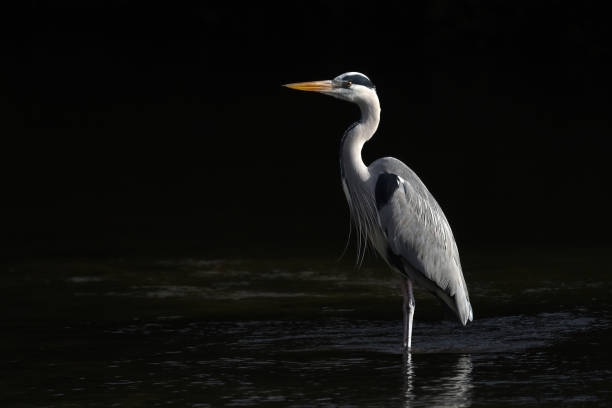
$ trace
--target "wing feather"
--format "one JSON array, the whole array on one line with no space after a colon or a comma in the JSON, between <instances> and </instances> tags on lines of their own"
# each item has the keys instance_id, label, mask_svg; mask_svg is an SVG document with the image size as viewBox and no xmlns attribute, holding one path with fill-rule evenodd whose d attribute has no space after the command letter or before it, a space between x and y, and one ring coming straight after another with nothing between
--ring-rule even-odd
<instances>
[{"instance_id":1,"label":"wing feather","mask_svg":"<svg viewBox=\"0 0 612 408\"><path fill-rule=\"evenodd\" d=\"M384 174L395 175L399 181L395 190L386 198L386 202L378 208L380 226L386 237L388 249L395 258L394 263L400 258L407 267L405 272L415 281L438 295L456 314L463 324L472 319L472 312L467 287L463 276L458 249L449 224L440 206L415 173L398 160L388 158L379 160L370 167L378 172L378 177Z\"/></svg>"}]
</instances>

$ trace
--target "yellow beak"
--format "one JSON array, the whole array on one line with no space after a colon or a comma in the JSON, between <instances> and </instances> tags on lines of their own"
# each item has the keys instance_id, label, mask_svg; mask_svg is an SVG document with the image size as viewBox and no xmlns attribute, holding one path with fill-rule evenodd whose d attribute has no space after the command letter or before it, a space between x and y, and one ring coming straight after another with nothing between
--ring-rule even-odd
<instances>
[{"instance_id":1,"label":"yellow beak","mask_svg":"<svg viewBox=\"0 0 612 408\"><path fill-rule=\"evenodd\" d=\"M305 82L293 83L282 85L284 86L293 89L304 91L313 91L315 92L328 91L332 90L332 80L325 80L323 81L317 81Z\"/></svg>"}]
</instances>

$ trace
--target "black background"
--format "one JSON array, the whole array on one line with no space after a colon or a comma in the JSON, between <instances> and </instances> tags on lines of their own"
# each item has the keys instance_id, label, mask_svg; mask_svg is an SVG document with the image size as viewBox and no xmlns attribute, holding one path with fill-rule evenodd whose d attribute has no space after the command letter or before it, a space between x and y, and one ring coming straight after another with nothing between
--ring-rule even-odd
<instances>
[{"instance_id":1,"label":"black background","mask_svg":"<svg viewBox=\"0 0 612 408\"><path fill-rule=\"evenodd\" d=\"M611 69L608 14L585 2L479 1L456 2L439 0L392 7L381 3L290 2L280 5L186 2L31 1L21 9L3 10L3 71L0 94L0 119L2 136L1 203L2 250L6 256L120 254L191 250L213 253L300 253L327 247L340 252L348 230L348 215L339 180L337 156L341 134L358 116L357 107L322 95L301 93L280 87L283 83L331 78L345 71L362 71L375 82L383 107L379 131L363 152L366 163L382 156L396 156L416 171L443 206L460 247L490 245L607 245L610 241L609 159Z\"/></svg>"}]
</instances>

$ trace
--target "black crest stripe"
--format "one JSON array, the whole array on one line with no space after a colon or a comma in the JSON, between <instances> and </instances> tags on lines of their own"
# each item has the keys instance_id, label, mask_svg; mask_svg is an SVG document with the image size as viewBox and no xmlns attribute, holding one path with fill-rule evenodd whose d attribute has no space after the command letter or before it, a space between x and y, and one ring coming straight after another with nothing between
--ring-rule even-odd
<instances>
[{"instance_id":1,"label":"black crest stripe","mask_svg":"<svg viewBox=\"0 0 612 408\"><path fill-rule=\"evenodd\" d=\"M346 81L350 81L351 83L365 86L369 88L375 88L374 84L366 77L362 75L354 74L350 75L342 76L342 80Z\"/></svg>"}]
</instances>

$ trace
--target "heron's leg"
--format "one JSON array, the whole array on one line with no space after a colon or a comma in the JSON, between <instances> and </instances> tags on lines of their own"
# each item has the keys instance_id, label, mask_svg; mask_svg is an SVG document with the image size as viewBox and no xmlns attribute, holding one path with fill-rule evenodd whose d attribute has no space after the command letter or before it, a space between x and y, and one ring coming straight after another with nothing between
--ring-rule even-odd
<instances>
[{"instance_id":1,"label":"heron's leg","mask_svg":"<svg viewBox=\"0 0 612 408\"><path fill-rule=\"evenodd\" d=\"M403 312L404 332L403 345L402 349L405 351L409 351L411 348L411 341L413 318L415 308L415 304L413 292L412 283L409 279L401 279L402 286L403 302Z\"/></svg>"}]
</instances>

